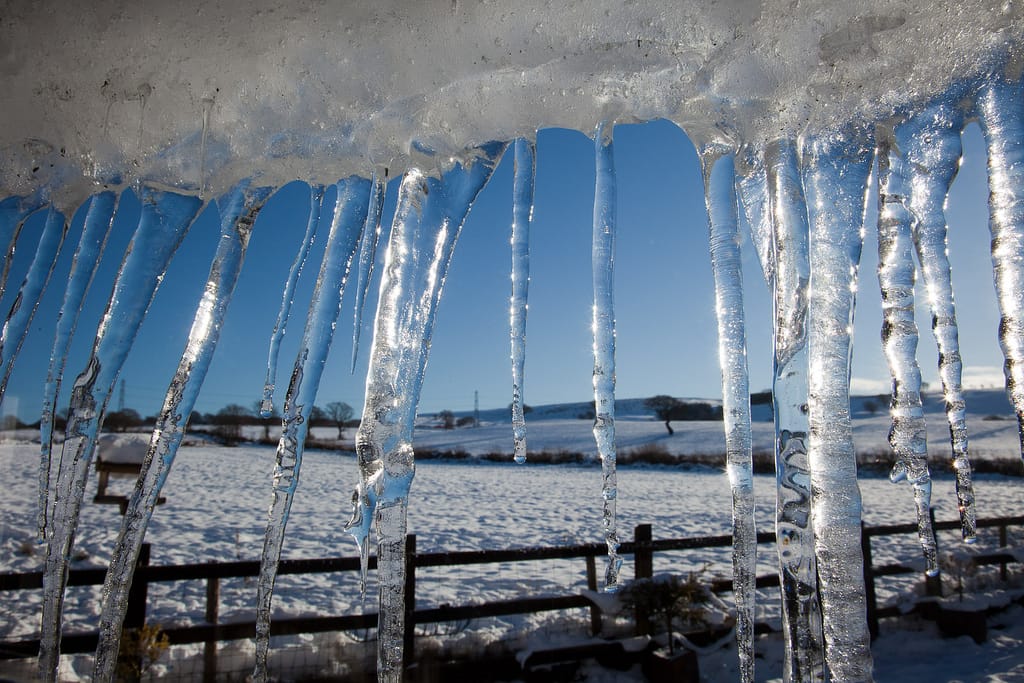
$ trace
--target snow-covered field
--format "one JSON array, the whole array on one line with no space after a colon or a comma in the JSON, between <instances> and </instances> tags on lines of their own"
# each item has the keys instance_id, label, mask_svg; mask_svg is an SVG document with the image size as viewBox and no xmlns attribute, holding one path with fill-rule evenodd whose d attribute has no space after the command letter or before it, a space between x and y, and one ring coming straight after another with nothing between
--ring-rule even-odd
<instances>
[{"instance_id":1,"label":"snow-covered field","mask_svg":"<svg viewBox=\"0 0 1024 683\"><path fill-rule=\"evenodd\" d=\"M408 529L417 535L419 552L598 542L602 539L599 466L517 465L506 463L424 461L418 464ZM196 442L182 449L164 491L168 503L158 509L149 531L153 565L258 559L270 492L273 448L253 446L227 448ZM875 644L878 680L1024 681L1024 611L1017 607L1000 618L1007 628L993 631L984 647L965 639L942 642L930 627L899 620L883 620L883 636ZM619 475L619 523L621 536L628 539L635 524L652 523L655 538L729 533L729 485L720 469L623 466ZM354 554L354 544L344 532L356 470L353 455L311 450L306 455L283 554L290 559ZM418 606L452 604L579 591L586 587L582 560L418 571ZM5 472L5 495L0 501L0 571L41 570L43 550L33 538L37 444L0 443L0 471ZM471 649L498 638L528 647L541 635L546 641L583 636L588 622L583 612L484 620L445 638L450 647ZM279 577L275 598L277 616L340 614L359 606L355 576ZM623 451L656 443L672 453L720 453L722 423L676 423L676 436L669 437L661 424L637 411L620 410L619 443ZM418 449L483 454L510 450L510 427L485 413L485 425L475 429L438 430L425 418L415 438ZM575 408L539 409L529 417L531 450L592 452L589 420L573 418ZM103 567L120 522L117 506L91 504L96 482L89 483L72 567ZM202 622L206 587L196 581L151 586L150 621L166 626ZM913 500L907 485L896 486L880 475L861 478L866 524L904 523L913 520ZM984 405L971 419L973 452L991 457L1015 458L1018 446L1015 421L979 419L997 412ZM1022 479L980 474L976 479L979 517L1024 514ZM0 639L33 638L37 627L39 596L37 591L14 591L0 599ZM306 649L318 657L316 665L344 672L344 662L366 649L343 636L326 635L278 643L278 665L289 659L283 650ZM728 550L665 554L655 571L707 569L708 575L728 575ZM254 582L223 581L221 597L221 621L253 619ZM70 629L92 629L97 612L96 591L70 589L66 618ZM874 541L874 562L913 561L917 554L914 536ZM759 681L780 677L781 642L772 634L759 641ZM857 420L857 448L868 451L885 446L885 416ZM954 519L957 510L951 475L937 475L932 498L938 519ZM774 506L774 477L756 477L758 528L770 529ZM724 651L705 655L701 665L707 680L734 680L733 656ZM917 577L878 583L881 603L904 602L912 597ZM167 671L188 676L196 651L177 647ZM764 418L755 424L755 448L771 448L771 423ZM759 619L775 619L777 592L764 591ZM25 676L23 664L0 661L0 676ZM760 552L761 572L772 572L774 550L764 545ZM962 551L955 534L940 535L941 551ZM81 657L68 659L68 677L89 671ZM1000 585L979 587L986 599L1000 599ZM996 532L985 530L979 550L993 547ZM1024 529L1010 532L1017 549L1024 548ZM113 481L111 487L127 493L128 481ZM251 650L244 642L237 647L243 660ZM932 444L944 436L940 423ZM602 672L594 670L589 679L602 680ZM333 429L318 436L331 439Z\"/></svg>"}]
</instances>

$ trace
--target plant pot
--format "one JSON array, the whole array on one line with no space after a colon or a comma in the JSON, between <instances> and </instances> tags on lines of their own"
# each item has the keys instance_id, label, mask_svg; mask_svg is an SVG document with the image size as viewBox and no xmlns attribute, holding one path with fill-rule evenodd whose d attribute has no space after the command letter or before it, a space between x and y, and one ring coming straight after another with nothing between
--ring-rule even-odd
<instances>
[{"instance_id":1,"label":"plant pot","mask_svg":"<svg viewBox=\"0 0 1024 683\"><path fill-rule=\"evenodd\" d=\"M683 648L670 655L666 650L652 651L645 656L642 665L642 670L646 678L653 683L698 683L700 678L697 654L690 650Z\"/></svg>"}]
</instances>

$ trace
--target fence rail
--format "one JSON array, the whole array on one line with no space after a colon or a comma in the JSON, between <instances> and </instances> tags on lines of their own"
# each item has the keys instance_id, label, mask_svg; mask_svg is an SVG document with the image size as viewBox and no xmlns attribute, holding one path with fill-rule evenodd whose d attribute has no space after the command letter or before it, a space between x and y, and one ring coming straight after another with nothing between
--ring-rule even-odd
<instances>
[{"instance_id":1,"label":"fence rail","mask_svg":"<svg viewBox=\"0 0 1024 683\"><path fill-rule=\"evenodd\" d=\"M414 652L414 629L416 625L589 607L595 632L601 620L594 603L581 594L553 595L462 605L416 609L416 569L533 561L582 559L586 560L588 589L597 589L596 558L607 553L605 544L596 544L417 554L415 534L407 538L406 563L406 653L411 658ZM205 623L163 629L171 645L205 643L205 680L213 680L217 672L216 654L217 642L255 637L255 621L218 623L220 579L259 576L259 561L150 566L148 547L144 547L134 578L125 626L135 628L144 625L149 583L206 580ZM917 533L917 524L896 524L861 528L869 629L877 636L879 619L900 614L897 607L878 607L875 579L921 571L905 564L873 565L871 542L873 538ZM654 554L673 551L727 547L733 542L730 535L653 539L650 524L635 527L633 540L620 545L619 554L633 556L636 578L652 576ZM271 628L271 636L369 629L377 625L377 613L274 619ZM359 571L359 560L355 556L280 561L278 575L318 574ZM42 589L42 572L0 573L0 591ZM99 635L95 631L63 634L61 652L68 654L92 652L96 647ZM0 660L36 656L39 645L38 639L0 642ZM999 546L1006 547L1009 526L1024 526L1024 515L977 520L978 528L999 528ZM68 586L102 585L106 572L102 569L78 569L68 573ZM1000 564L1002 578L1007 578L1007 565L1017 560L1006 552L975 556L977 564ZM758 588L778 586L777 574L757 576ZM959 520L935 522L935 531L959 530ZM712 581L715 592L732 591L732 582L725 578ZM757 544L775 543L775 534L770 531L757 534ZM376 557L369 558L370 569L376 568Z\"/></svg>"}]
</instances>

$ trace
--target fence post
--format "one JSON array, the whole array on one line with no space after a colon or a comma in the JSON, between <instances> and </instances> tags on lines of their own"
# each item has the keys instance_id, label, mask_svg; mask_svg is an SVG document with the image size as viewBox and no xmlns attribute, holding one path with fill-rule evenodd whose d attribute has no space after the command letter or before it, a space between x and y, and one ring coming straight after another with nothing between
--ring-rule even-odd
<instances>
[{"instance_id":1,"label":"fence post","mask_svg":"<svg viewBox=\"0 0 1024 683\"><path fill-rule=\"evenodd\" d=\"M865 589L867 621L871 639L874 640L879 634L879 620L877 614L877 598L875 588L872 562L871 537L862 521L861 526L861 547L863 559L863 572Z\"/></svg>"},{"instance_id":2,"label":"fence post","mask_svg":"<svg viewBox=\"0 0 1024 683\"><path fill-rule=\"evenodd\" d=\"M415 595L416 539L416 534L408 534L406 538L405 555L405 571L404 610L403 661L403 670L407 670L415 661L415 625L414 616L416 599Z\"/></svg>"},{"instance_id":3,"label":"fence post","mask_svg":"<svg viewBox=\"0 0 1024 683\"><path fill-rule=\"evenodd\" d=\"M925 576L925 581L926 595L942 597L942 585L941 568L935 576ZM932 533L935 544L937 557L939 549L935 524L936 524L934 508L930 508L929 513L932 529Z\"/></svg>"},{"instance_id":4,"label":"fence post","mask_svg":"<svg viewBox=\"0 0 1024 683\"><path fill-rule=\"evenodd\" d=\"M594 592L598 590L597 582L596 563L595 556L591 555L585 556L586 568L587 589ZM601 612L599 608L595 604L591 604L590 609L591 631L594 636L599 635L603 626Z\"/></svg>"},{"instance_id":5,"label":"fence post","mask_svg":"<svg viewBox=\"0 0 1024 683\"><path fill-rule=\"evenodd\" d=\"M636 579L650 579L653 574L653 555L651 547L652 535L652 526L648 524L640 524L634 528L634 542L635 546L634 565ZM635 614L636 628L636 635L651 635L651 626L649 616L645 611L637 609Z\"/></svg>"},{"instance_id":6,"label":"fence post","mask_svg":"<svg viewBox=\"0 0 1024 683\"><path fill-rule=\"evenodd\" d=\"M214 627L210 639L204 643L204 662L203 679L204 683L212 683L216 680L218 667L217 656L217 643L219 636L217 625L219 617L219 579L215 577L209 577L207 581L206 594L206 605L205 618L206 622Z\"/></svg>"},{"instance_id":7,"label":"fence post","mask_svg":"<svg viewBox=\"0 0 1024 683\"><path fill-rule=\"evenodd\" d=\"M127 643L125 636L127 631L141 629L145 624L148 590L148 580L144 572L138 570L149 566L150 556L150 543L143 543L136 563L136 568L128 594L125 617L122 628L121 648L118 654L119 668L122 662L130 670L136 671L141 670L141 653L125 651Z\"/></svg>"},{"instance_id":8,"label":"fence post","mask_svg":"<svg viewBox=\"0 0 1024 683\"><path fill-rule=\"evenodd\" d=\"M999 525L999 544L1000 548L1005 548L1008 544L1007 523L1003 523ZM1007 566L1006 560L1000 562L1000 574L1001 580L1005 582L1008 580Z\"/></svg>"}]
</instances>

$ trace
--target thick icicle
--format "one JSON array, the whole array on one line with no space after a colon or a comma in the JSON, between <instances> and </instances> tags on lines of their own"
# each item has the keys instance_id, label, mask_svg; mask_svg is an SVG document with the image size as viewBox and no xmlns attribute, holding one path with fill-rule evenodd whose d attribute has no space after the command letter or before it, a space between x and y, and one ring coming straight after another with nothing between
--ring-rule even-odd
<instances>
[{"instance_id":1,"label":"thick icicle","mask_svg":"<svg viewBox=\"0 0 1024 683\"><path fill-rule=\"evenodd\" d=\"M354 319L351 370L354 374L359 350L365 303L372 280L373 270L381 232L381 222L387 186L387 169L382 178L377 171L372 176L373 191L365 224L360 240L357 264L357 272L354 308Z\"/></svg>"},{"instance_id":2,"label":"thick icicle","mask_svg":"<svg viewBox=\"0 0 1024 683\"><path fill-rule=\"evenodd\" d=\"M122 628L134 571L149 522L171 468L190 416L218 342L222 323L240 273L256 215L273 188L249 188L250 182L245 181L217 201L221 216L221 234L205 288L196 310L190 333L178 367L170 384L133 492L122 520L121 529L113 550L102 590L98 645L93 674L93 680L114 680Z\"/></svg>"},{"instance_id":3,"label":"thick icicle","mask_svg":"<svg viewBox=\"0 0 1024 683\"><path fill-rule=\"evenodd\" d=\"M98 430L116 380L170 260L202 204L198 198L157 190L144 185L141 191L141 214L139 224L128 248L99 328L91 355L85 368L75 381L57 478L43 581L43 597L39 662L41 678L55 681L58 666L63 603L68 564Z\"/></svg>"},{"instance_id":4,"label":"thick icicle","mask_svg":"<svg viewBox=\"0 0 1024 683\"><path fill-rule=\"evenodd\" d=\"M43 293L50 279L56 264L56 260L68 230L68 224L63 215L51 207L48 211L36 250L24 280L0 331L0 401L2 401L13 366L14 361L20 350Z\"/></svg>"},{"instance_id":5,"label":"thick icicle","mask_svg":"<svg viewBox=\"0 0 1024 683\"><path fill-rule=\"evenodd\" d=\"M511 416L513 432L515 462L522 464L526 461L527 451L523 388L526 347L526 331L528 310L529 270L529 232L532 219L535 173L535 143L520 137L514 144L515 162L513 188L513 216L511 242L512 263L511 268L512 292L510 302L510 329L513 391Z\"/></svg>"},{"instance_id":6,"label":"thick icicle","mask_svg":"<svg viewBox=\"0 0 1024 683\"><path fill-rule=\"evenodd\" d=\"M46 380L40 424L40 463L38 499L38 527L40 539L45 541L51 482L51 461L53 420L69 347L80 315L82 304L103 254L112 225L118 197L110 191L93 195L90 199L78 245L74 256L62 305L57 319L55 336Z\"/></svg>"},{"instance_id":7,"label":"thick icicle","mask_svg":"<svg viewBox=\"0 0 1024 683\"><path fill-rule=\"evenodd\" d=\"M376 530L378 544L379 610L378 639L378 680L397 683L403 676L404 601L406 521L409 490L415 473L412 432L438 305L456 243L470 206L491 175L505 145L494 142L478 150L476 157L447 170L440 178L429 177L417 169L408 170L403 179L389 239L374 326L374 338L367 378L364 409L356 440L360 479L353 497L354 511L347 528L359 545L365 579L371 526Z\"/></svg>"},{"instance_id":8,"label":"thick icicle","mask_svg":"<svg viewBox=\"0 0 1024 683\"><path fill-rule=\"evenodd\" d=\"M618 590L618 575L622 560L618 553L619 543L616 516L617 487L615 425L615 338L614 295L613 283L617 213L617 191L614 162L612 124L603 121L595 130L596 178L593 218L592 269L594 295L593 316L593 346L594 360L593 381L595 400L595 422L593 430L602 467L603 524L608 553L604 590L611 592Z\"/></svg>"},{"instance_id":9,"label":"thick icicle","mask_svg":"<svg viewBox=\"0 0 1024 683\"><path fill-rule=\"evenodd\" d=\"M846 131L809 140L804 149L803 160L810 232L810 293L808 317L810 447L808 452L812 522L828 669L836 682L870 681L872 668L860 536L862 507L851 427L849 389L852 333L857 271L862 249L868 178L871 171L873 150L863 133Z\"/></svg>"},{"instance_id":10,"label":"thick icicle","mask_svg":"<svg viewBox=\"0 0 1024 683\"><path fill-rule=\"evenodd\" d=\"M740 680L744 683L752 683L754 679L754 618L757 540L754 518L753 478L751 440L749 381L747 365L740 245L735 184L735 163L732 155L709 150L702 155L705 183L706 202L709 218L709 240L714 277L719 344L719 358L722 374L723 409L726 444L726 465L732 494L733 588L736 605L736 637L740 668Z\"/></svg>"},{"instance_id":11,"label":"thick icicle","mask_svg":"<svg viewBox=\"0 0 1024 683\"><path fill-rule=\"evenodd\" d=\"M781 138L771 143L762 151L748 153L746 176L739 182L754 241L773 299L773 403L776 433L775 446L776 478L776 531L785 644L784 681L824 680L824 646L817 588L817 573L810 513L810 485L807 458L808 430L807 301L810 273L807 213L795 142Z\"/></svg>"},{"instance_id":12,"label":"thick icicle","mask_svg":"<svg viewBox=\"0 0 1024 683\"><path fill-rule=\"evenodd\" d=\"M332 341L350 268L366 219L372 186L368 179L351 177L337 183L335 202L329 236L312 298L302 341L295 362L285 400L282 430L277 450L273 479L273 488L262 552L257 591L256 662L253 678L257 681L267 681L267 657L269 648L272 595L291 506L298 485L304 446L309 427L309 420Z\"/></svg>"},{"instance_id":13,"label":"thick icicle","mask_svg":"<svg viewBox=\"0 0 1024 683\"><path fill-rule=\"evenodd\" d=\"M962 152L961 132L964 125L964 114L958 102L940 101L895 130L896 142L908 162L911 174L909 207L912 214L913 238L932 316L932 329L939 352L938 370L944 393L946 414L950 430L953 469L956 476L956 491L963 539L972 544L976 539L976 518L971 466L969 458L965 400L962 387L962 366L947 244L947 229L945 206L950 187L958 171Z\"/></svg>"},{"instance_id":14,"label":"thick icicle","mask_svg":"<svg viewBox=\"0 0 1024 683\"><path fill-rule=\"evenodd\" d=\"M1018 419L1022 458L1024 458L1024 297L1020 296L1024 288L1024 160L1024 83L1018 71L1017 80L1011 81L1001 74L985 86L978 99L980 120L988 151L991 248L995 282L1000 311L999 340L1005 359L1004 368L1007 392Z\"/></svg>"},{"instance_id":15,"label":"thick icicle","mask_svg":"<svg viewBox=\"0 0 1024 683\"><path fill-rule=\"evenodd\" d=\"M879 143L878 279L881 291L883 312L882 343L892 380L890 408L892 423L888 438L896 459L890 477L894 483L907 479L911 485L915 502L919 538L926 563L926 574L934 577L939 571L936 542L930 516L931 482L927 459L927 432L921 396L921 375L917 360L918 330L914 316L915 284L914 248L911 233L912 214L908 209L910 185L907 161L893 139L881 139Z\"/></svg>"},{"instance_id":16,"label":"thick icicle","mask_svg":"<svg viewBox=\"0 0 1024 683\"><path fill-rule=\"evenodd\" d=\"M260 407L261 416L265 418L273 416L273 395L275 390L280 344L285 333L293 302L294 290L315 238L320 219L324 197L325 188L319 184L310 187L310 206L306 230L288 275L283 293L281 307L271 337L268 355L268 367L263 396Z\"/></svg>"},{"instance_id":17,"label":"thick icicle","mask_svg":"<svg viewBox=\"0 0 1024 683\"><path fill-rule=\"evenodd\" d=\"M4 295L10 269L13 259L19 235L26 219L41 206L37 193L30 197L12 196L0 201L0 246L4 247L2 266L0 270L0 298Z\"/></svg>"}]
</instances>

